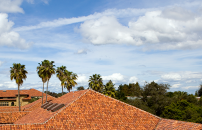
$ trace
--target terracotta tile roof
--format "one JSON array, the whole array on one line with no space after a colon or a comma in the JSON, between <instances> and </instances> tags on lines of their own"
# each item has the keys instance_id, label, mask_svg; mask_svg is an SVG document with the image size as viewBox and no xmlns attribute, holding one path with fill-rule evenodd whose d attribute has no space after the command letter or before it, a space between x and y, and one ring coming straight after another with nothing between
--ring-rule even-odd
<instances>
[{"instance_id":1,"label":"terracotta tile roof","mask_svg":"<svg viewBox=\"0 0 202 130\"><path fill-rule=\"evenodd\" d=\"M10 123L10 124L15 122L16 122L16 121L24 116L30 112L25 112L21 111L23 112L16 111L14 112L0 112L0 123L2 124L3 123L7 123L5 124Z\"/></svg>"},{"instance_id":2,"label":"terracotta tile roof","mask_svg":"<svg viewBox=\"0 0 202 130\"><path fill-rule=\"evenodd\" d=\"M84 91L72 92L67 94L59 98L52 101L52 103L62 103L67 105L56 112L47 111L46 109L40 108L37 109L28 114L17 121L13 124L36 123L44 123L45 121L49 124L56 125L61 124L61 128L65 126L71 129L77 129L80 127L81 129L88 128L94 128L92 129L99 128L107 129L120 128L135 128L148 129L155 128L160 118L129 105L95 92L91 90L82 90Z\"/></svg>"},{"instance_id":3,"label":"terracotta tile roof","mask_svg":"<svg viewBox=\"0 0 202 130\"><path fill-rule=\"evenodd\" d=\"M182 121L167 119L162 119L159 123L156 129L156 130L169 129L174 129L183 130L181 129L186 130L192 129L197 130L201 130L202 128L202 124L195 123Z\"/></svg>"},{"instance_id":4,"label":"terracotta tile roof","mask_svg":"<svg viewBox=\"0 0 202 130\"><path fill-rule=\"evenodd\" d=\"M12 123L16 122L16 121L32 111L40 107L42 103L42 99L40 99L32 103L26 105L22 107L21 108L21 112L19 112L19 107L17 106L6 106L0 107L0 124L4 123L8 124L6 123ZM54 97L48 95L47 100L49 101L55 99ZM45 99L45 97L43 98ZM45 104L45 100L44 101Z\"/></svg>"},{"instance_id":5,"label":"terracotta tile roof","mask_svg":"<svg viewBox=\"0 0 202 130\"><path fill-rule=\"evenodd\" d=\"M42 98L41 98L36 101L26 105L22 107L22 110L25 111L32 111L38 108L42 105ZM49 95L47 97L47 101L51 101L56 99L56 98ZM43 103L45 103L46 99L46 98L44 95Z\"/></svg>"},{"instance_id":6,"label":"terracotta tile roof","mask_svg":"<svg viewBox=\"0 0 202 130\"><path fill-rule=\"evenodd\" d=\"M25 90L20 90L20 94L24 95L35 96L42 96L42 92L41 92L37 90L32 88L33 89ZM18 94L18 90L0 90L0 97L16 97L16 94Z\"/></svg>"},{"instance_id":7,"label":"terracotta tile roof","mask_svg":"<svg viewBox=\"0 0 202 130\"><path fill-rule=\"evenodd\" d=\"M0 97L16 97L15 93L16 95L18 92L18 90L6 90L5 92L2 90L0 90Z\"/></svg>"},{"instance_id":8,"label":"terracotta tile roof","mask_svg":"<svg viewBox=\"0 0 202 130\"><path fill-rule=\"evenodd\" d=\"M28 95L32 97L33 96L42 96L42 92L41 92L37 90L32 88L33 89L25 90L21 90L24 92L30 94ZM45 94L45 93L44 92L44 94Z\"/></svg>"},{"instance_id":9,"label":"terracotta tile roof","mask_svg":"<svg viewBox=\"0 0 202 130\"><path fill-rule=\"evenodd\" d=\"M77 98L89 90L83 90L81 91L71 92L60 97L52 101L52 103L65 104L66 105L77 99Z\"/></svg>"},{"instance_id":10,"label":"terracotta tile roof","mask_svg":"<svg viewBox=\"0 0 202 130\"><path fill-rule=\"evenodd\" d=\"M40 108L34 110L28 114L24 116L13 124L7 125L0 125L0 129L111 129L138 129L142 130L159 129L202 129L202 124L178 121L166 119L161 118L139 109L135 107L122 102L91 90L82 90L84 91L72 92L67 94L59 98L52 101L52 103L62 103L66 105L55 112L47 111L46 109Z\"/></svg>"},{"instance_id":11,"label":"terracotta tile roof","mask_svg":"<svg viewBox=\"0 0 202 130\"><path fill-rule=\"evenodd\" d=\"M16 122L15 123L15 124L34 123L42 123L44 122L54 115L57 111L55 112L48 111L45 109L39 107L39 108L35 110L31 113L26 116L25 116ZM67 94L62 96L63 97L56 98L56 99L50 102L54 103L63 104L67 105L78 98L81 94L85 93L88 90L82 90L84 91L79 91L75 93L73 92L71 92Z\"/></svg>"},{"instance_id":12,"label":"terracotta tile roof","mask_svg":"<svg viewBox=\"0 0 202 130\"><path fill-rule=\"evenodd\" d=\"M19 107L15 106L1 106L0 108L0 112L8 112L19 111Z\"/></svg>"},{"instance_id":13,"label":"terracotta tile roof","mask_svg":"<svg viewBox=\"0 0 202 130\"><path fill-rule=\"evenodd\" d=\"M19 94L22 95L30 95L28 93L23 90L22 91L21 89ZM19 96L18 95L18 90L16 94L15 92L15 96Z\"/></svg>"},{"instance_id":14,"label":"terracotta tile roof","mask_svg":"<svg viewBox=\"0 0 202 130\"><path fill-rule=\"evenodd\" d=\"M20 90L20 95L28 95L28 97L21 99L24 100L31 100L31 97L42 97L42 92L41 92L37 90L32 88L33 89L25 90ZM18 94L18 90L0 90L0 97L16 97ZM44 94L45 96L45 93Z\"/></svg>"}]
</instances>

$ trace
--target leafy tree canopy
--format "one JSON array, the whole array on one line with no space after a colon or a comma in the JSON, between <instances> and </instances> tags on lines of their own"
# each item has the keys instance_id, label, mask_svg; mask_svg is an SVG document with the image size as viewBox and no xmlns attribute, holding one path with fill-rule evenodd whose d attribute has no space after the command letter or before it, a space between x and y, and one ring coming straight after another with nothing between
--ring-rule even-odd
<instances>
[{"instance_id":1,"label":"leafy tree canopy","mask_svg":"<svg viewBox=\"0 0 202 130\"><path fill-rule=\"evenodd\" d=\"M104 87L104 89L103 94L104 94L111 97L115 97L115 93L116 93L114 86L116 84L112 84L114 83L110 80L111 81L108 81Z\"/></svg>"},{"instance_id":2,"label":"leafy tree canopy","mask_svg":"<svg viewBox=\"0 0 202 130\"><path fill-rule=\"evenodd\" d=\"M85 90L83 86L79 86L81 87L77 87L77 90Z\"/></svg>"},{"instance_id":3,"label":"leafy tree canopy","mask_svg":"<svg viewBox=\"0 0 202 130\"><path fill-rule=\"evenodd\" d=\"M201 118L202 114L202 108L186 101L187 100L181 100L176 103L172 102L170 105L165 107L165 109L162 114L162 117L170 119L172 119L186 121L194 122L198 123L202 123L201 120L202 122Z\"/></svg>"},{"instance_id":4,"label":"leafy tree canopy","mask_svg":"<svg viewBox=\"0 0 202 130\"><path fill-rule=\"evenodd\" d=\"M103 91L103 82L100 74L95 74L91 76L90 77L88 83L89 81L89 88L93 89L94 90L102 93Z\"/></svg>"}]
</instances>

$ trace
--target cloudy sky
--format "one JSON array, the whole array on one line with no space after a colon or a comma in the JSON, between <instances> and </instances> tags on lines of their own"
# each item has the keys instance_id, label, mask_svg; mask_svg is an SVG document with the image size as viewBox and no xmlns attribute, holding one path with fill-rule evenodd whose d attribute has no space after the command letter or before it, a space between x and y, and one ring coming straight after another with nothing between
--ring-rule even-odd
<instances>
[{"instance_id":1,"label":"cloudy sky","mask_svg":"<svg viewBox=\"0 0 202 130\"><path fill-rule=\"evenodd\" d=\"M171 0L167 1L161 0L58 0L0 0L0 90L17 89L16 81L11 81L9 71L13 63L20 63L25 65L29 74L21 89L35 88L42 91L42 83L36 72L36 68L38 64L45 59L55 61L56 68L65 65L68 70L78 74L77 87L80 86L88 87L88 80L90 76L96 73L101 75L105 83L110 79L117 85L139 82L142 87L146 81L149 82L154 81L160 83L167 83L171 85L170 91L185 91L189 93L194 93L202 82L202 0ZM50 81L49 90L53 92L61 92L60 82L54 74Z\"/></svg>"}]
</instances>

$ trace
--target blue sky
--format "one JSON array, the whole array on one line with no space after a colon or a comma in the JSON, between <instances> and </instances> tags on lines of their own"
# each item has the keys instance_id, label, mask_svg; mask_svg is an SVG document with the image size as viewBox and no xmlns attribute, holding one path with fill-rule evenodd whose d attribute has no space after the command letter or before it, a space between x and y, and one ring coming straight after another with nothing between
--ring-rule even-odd
<instances>
[{"instance_id":1,"label":"blue sky","mask_svg":"<svg viewBox=\"0 0 202 130\"><path fill-rule=\"evenodd\" d=\"M40 90L42 89L42 83L36 72L36 68L38 64L45 59L55 61L56 68L65 65L68 70L78 74L77 87L80 86L88 87L88 80L90 76L96 73L101 75L105 83L110 79L117 85L139 82L142 87L146 81L149 82L154 81L160 83L167 83L171 85L170 91L185 91L189 93L194 93L202 82L202 34L202 2L199 0L172 0L168 1L156 0L78 0L62 0L58 1L54 0L0 0L0 90L7 89L17 89L15 82L10 80L9 70L13 63L20 63L25 65L29 73L25 82L20 89L25 89L34 88ZM60 82L54 74L50 80L49 91L61 92Z\"/></svg>"}]
</instances>

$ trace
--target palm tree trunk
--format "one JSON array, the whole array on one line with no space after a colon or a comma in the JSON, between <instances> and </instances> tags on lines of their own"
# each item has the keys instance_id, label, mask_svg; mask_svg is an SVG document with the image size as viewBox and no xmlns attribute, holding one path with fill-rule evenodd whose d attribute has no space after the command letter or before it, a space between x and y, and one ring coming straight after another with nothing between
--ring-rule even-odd
<instances>
[{"instance_id":1,"label":"palm tree trunk","mask_svg":"<svg viewBox=\"0 0 202 130\"><path fill-rule=\"evenodd\" d=\"M43 99L44 87L44 83L43 81L43 85L42 96L42 106L43 104Z\"/></svg>"},{"instance_id":2,"label":"palm tree trunk","mask_svg":"<svg viewBox=\"0 0 202 130\"><path fill-rule=\"evenodd\" d=\"M18 83L18 101L19 107L19 111L21 111L20 104L20 90L19 89L20 85Z\"/></svg>"},{"instance_id":3,"label":"palm tree trunk","mask_svg":"<svg viewBox=\"0 0 202 130\"><path fill-rule=\"evenodd\" d=\"M46 103L47 101L47 97L48 85L49 80L48 79L47 84L46 95Z\"/></svg>"},{"instance_id":4,"label":"palm tree trunk","mask_svg":"<svg viewBox=\"0 0 202 130\"><path fill-rule=\"evenodd\" d=\"M62 96L63 94L63 85L62 87Z\"/></svg>"}]
</instances>

